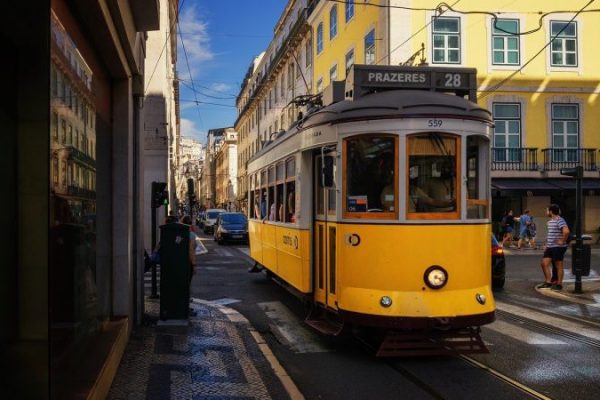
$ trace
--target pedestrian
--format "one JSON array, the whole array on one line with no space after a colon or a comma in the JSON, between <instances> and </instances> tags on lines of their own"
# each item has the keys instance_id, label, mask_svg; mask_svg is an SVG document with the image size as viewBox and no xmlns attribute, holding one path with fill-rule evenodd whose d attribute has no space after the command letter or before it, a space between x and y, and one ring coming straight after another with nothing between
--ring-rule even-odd
<instances>
[{"instance_id":1,"label":"pedestrian","mask_svg":"<svg viewBox=\"0 0 600 400\"><path fill-rule=\"evenodd\" d=\"M510 247L513 240L514 221L513 210L508 210L504 215L501 222L501 227L502 225L504 235L503 236L502 243L503 247Z\"/></svg>"},{"instance_id":2,"label":"pedestrian","mask_svg":"<svg viewBox=\"0 0 600 400\"><path fill-rule=\"evenodd\" d=\"M544 282L536 286L537 289L545 289L549 288L556 291L562 290L562 283L564 274L563 263L564 255L567 249L567 243L570 232L566 222L560 215L560 210L559 206L555 204L551 204L547 210L547 214L550 218L547 224L547 239L541 263L542 271L544 275ZM556 268L557 275L556 278L556 283L552 283L551 269L553 264Z\"/></svg>"},{"instance_id":3,"label":"pedestrian","mask_svg":"<svg viewBox=\"0 0 600 400\"><path fill-rule=\"evenodd\" d=\"M519 238L517 246L518 250L521 250L524 242L529 244L531 248L535 248L535 243L532 244L531 226L533 222L532 218L529 214L529 210L525 209L523 214L519 218Z\"/></svg>"}]
</instances>

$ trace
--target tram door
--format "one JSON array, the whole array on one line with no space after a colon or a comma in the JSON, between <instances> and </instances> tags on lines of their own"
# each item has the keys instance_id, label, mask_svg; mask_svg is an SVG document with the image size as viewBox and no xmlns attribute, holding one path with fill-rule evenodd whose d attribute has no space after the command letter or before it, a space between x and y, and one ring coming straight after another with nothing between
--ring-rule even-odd
<instances>
[{"instance_id":1,"label":"tram door","mask_svg":"<svg viewBox=\"0 0 600 400\"><path fill-rule=\"evenodd\" d=\"M336 303L337 296L336 295L337 270L336 265L336 233L337 225L335 219L335 197L336 193L335 188L323 187L321 178L322 164L322 158L319 154L315 159L313 183L315 190L313 190L314 212L314 261L313 269L315 301L331 308L337 308ZM329 161L335 162L335 157L329 157Z\"/></svg>"}]
</instances>

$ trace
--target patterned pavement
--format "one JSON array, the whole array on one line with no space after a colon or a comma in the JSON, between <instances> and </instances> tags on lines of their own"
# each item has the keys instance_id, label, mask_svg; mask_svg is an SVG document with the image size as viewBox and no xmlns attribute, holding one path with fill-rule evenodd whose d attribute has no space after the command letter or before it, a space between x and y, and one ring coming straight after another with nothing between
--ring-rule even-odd
<instances>
[{"instance_id":1,"label":"patterned pavement","mask_svg":"<svg viewBox=\"0 0 600 400\"><path fill-rule=\"evenodd\" d=\"M194 299L190 305L197 313L186 326L167 326L158 324L159 300L147 299L145 321L132 334L107 399L181 399L204 400L287 399L300 397L289 395L282 383L281 370L276 373L261 348L260 336L256 333L246 319L234 310L220 305Z\"/></svg>"}]
</instances>

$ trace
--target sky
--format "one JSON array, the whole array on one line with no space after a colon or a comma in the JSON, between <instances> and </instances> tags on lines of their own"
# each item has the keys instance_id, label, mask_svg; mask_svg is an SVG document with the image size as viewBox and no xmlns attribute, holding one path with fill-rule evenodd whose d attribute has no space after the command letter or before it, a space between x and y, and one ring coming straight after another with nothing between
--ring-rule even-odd
<instances>
[{"instance_id":1,"label":"sky","mask_svg":"<svg viewBox=\"0 0 600 400\"><path fill-rule=\"evenodd\" d=\"M237 116L235 99L238 94L245 75L253 59L266 49L273 37L273 29L285 7L287 0L179 0L178 47L177 72L180 84L181 135L206 143L206 134L209 129L233 126Z\"/></svg>"}]
</instances>

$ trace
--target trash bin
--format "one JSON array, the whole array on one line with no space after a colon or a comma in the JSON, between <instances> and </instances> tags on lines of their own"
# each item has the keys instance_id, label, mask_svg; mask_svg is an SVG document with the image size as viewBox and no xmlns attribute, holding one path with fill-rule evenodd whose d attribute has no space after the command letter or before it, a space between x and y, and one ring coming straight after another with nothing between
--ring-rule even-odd
<instances>
[{"instance_id":1,"label":"trash bin","mask_svg":"<svg viewBox=\"0 0 600 400\"><path fill-rule=\"evenodd\" d=\"M189 295L190 271L188 250L189 242L189 226L184 224L176 223L171 223L160 226L160 240L159 253L161 262L160 293L160 320L179 320L188 318L189 308Z\"/></svg>"}]
</instances>

